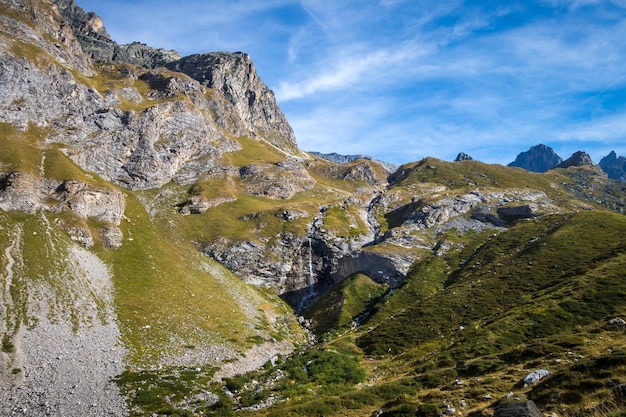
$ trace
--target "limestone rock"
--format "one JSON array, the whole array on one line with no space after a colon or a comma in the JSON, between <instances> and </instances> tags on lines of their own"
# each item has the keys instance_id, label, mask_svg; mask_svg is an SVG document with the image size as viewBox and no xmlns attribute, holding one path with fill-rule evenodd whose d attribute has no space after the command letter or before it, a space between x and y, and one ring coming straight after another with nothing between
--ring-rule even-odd
<instances>
[{"instance_id":1,"label":"limestone rock","mask_svg":"<svg viewBox=\"0 0 626 417\"><path fill-rule=\"evenodd\" d=\"M122 246L123 239L123 235L120 229L116 227L110 226L105 226L99 230L99 235L102 241L104 247L110 249L116 249Z\"/></svg>"},{"instance_id":2,"label":"limestone rock","mask_svg":"<svg viewBox=\"0 0 626 417\"><path fill-rule=\"evenodd\" d=\"M209 209L225 203L230 202L236 201L236 197L220 197L209 199L196 195L195 195L190 197L180 211L183 215L196 214L202 214Z\"/></svg>"},{"instance_id":3,"label":"limestone rock","mask_svg":"<svg viewBox=\"0 0 626 417\"><path fill-rule=\"evenodd\" d=\"M620 317L616 317L609 320L609 325L614 326L620 327L622 328L626 328L626 320Z\"/></svg>"},{"instance_id":4,"label":"limestone rock","mask_svg":"<svg viewBox=\"0 0 626 417\"><path fill-rule=\"evenodd\" d=\"M7 211L11 210L20 211L31 214L41 210L51 210L60 211L60 206L56 205L52 206L48 204L48 199L58 184L52 181L44 180L38 177L29 174L18 172L12 172L0 178L0 208Z\"/></svg>"},{"instance_id":5,"label":"limestone rock","mask_svg":"<svg viewBox=\"0 0 626 417\"><path fill-rule=\"evenodd\" d=\"M527 375L523 380L526 385L531 385L536 382L552 374L553 373L546 369L540 369L532 372Z\"/></svg>"},{"instance_id":6,"label":"limestone rock","mask_svg":"<svg viewBox=\"0 0 626 417\"><path fill-rule=\"evenodd\" d=\"M342 180L350 180L364 182L373 185L378 185L385 184L387 175L383 176L376 172L372 161L365 160L345 164L328 167L326 173L328 176Z\"/></svg>"},{"instance_id":7,"label":"limestone rock","mask_svg":"<svg viewBox=\"0 0 626 417\"><path fill-rule=\"evenodd\" d=\"M119 225L125 209L125 200L123 194L119 191L104 187L96 187L74 180L69 180L63 182L58 191L60 194L60 200L64 202L68 208L76 213L84 219L91 218L116 225Z\"/></svg>"},{"instance_id":8,"label":"limestone rock","mask_svg":"<svg viewBox=\"0 0 626 417\"><path fill-rule=\"evenodd\" d=\"M486 197L480 193L475 192L469 193L452 198L444 198L434 203L430 203L416 211L408 215L408 221L413 224L422 229L430 228L437 224L443 224L451 218L467 212L479 205L487 201ZM419 200L412 204L419 205Z\"/></svg>"},{"instance_id":9,"label":"limestone rock","mask_svg":"<svg viewBox=\"0 0 626 417\"><path fill-rule=\"evenodd\" d=\"M220 93L228 103L227 109L233 112L243 124L243 128L254 137L261 137L278 148L290 154L298 153L295 136L284 115L277 105L274 94L262 81L258 76L249 55L241 52L232 53L220 52L192 55L166 65L171 70L182 72L197 80L207 87ZM228 127L226 123L222 120L222 127Z\"/></svg>"}]
</instances>

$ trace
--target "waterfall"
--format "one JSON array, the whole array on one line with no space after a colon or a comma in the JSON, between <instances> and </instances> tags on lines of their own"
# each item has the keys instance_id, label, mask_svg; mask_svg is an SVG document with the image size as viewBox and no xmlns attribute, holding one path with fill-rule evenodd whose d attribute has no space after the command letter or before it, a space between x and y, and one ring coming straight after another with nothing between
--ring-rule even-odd
<instances>
[{"instance_id":1,"label":"waterfall","mask_svg":"<svg viewBox=\"0 0 626 417\"><path fill-rule=\"evenodd\" d=\"M313 295L313 287L314 283L313 276L313 272L312 253L311 238L308 238L309 252L308 266L309 266L308 284L308 288L309 290L308 295L309 297Z\"/></svg>"},{"instance_id":2,"label":"waterfall","mask_svg":"<svg viewBox=\"0 0 626 417\"><path fill-rule=\"evenodd\" d=\"M306 305L306 303L309 299L315 295L314 288L314 284L315 284L314 280L313 265L313 259L312 244L310 236L308 239L308 265L307 288L306 294L300 302L298 310L301 312Z\"/></svg>"}]
</instances>

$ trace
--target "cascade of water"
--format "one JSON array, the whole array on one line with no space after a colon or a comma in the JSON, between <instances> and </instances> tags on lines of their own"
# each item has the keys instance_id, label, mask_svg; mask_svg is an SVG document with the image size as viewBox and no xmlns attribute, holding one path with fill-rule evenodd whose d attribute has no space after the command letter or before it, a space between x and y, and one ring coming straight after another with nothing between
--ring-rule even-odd
<instances>
[{"instance_id":1,"label":"cascade of water","mask_svg":"<svg viewBox=\"0 0 626 417\"><path fill-rule=\"evenodd\" d=\"M313 272L312 253L311 238L308 239L309 249L309 257L308 262L309 270L308 283L309 295L310 297L313 293L313 287L314 283L313 276Z\"/></svg>"},{"instance_id":2,"label":"cascade of water","mask_svg":"<svg viewBox=\"0 0 626 417\"><path fill-rule=\"evenodd\" d=\"M315 281L314 283L313 262L313 258L312 245L311 238L308 238L308 266L307 287L307 291L305 296L301 299L298 310L301 312L306 303L309 299L314 296L314 287Z\"/></svg>"}]
</instances>

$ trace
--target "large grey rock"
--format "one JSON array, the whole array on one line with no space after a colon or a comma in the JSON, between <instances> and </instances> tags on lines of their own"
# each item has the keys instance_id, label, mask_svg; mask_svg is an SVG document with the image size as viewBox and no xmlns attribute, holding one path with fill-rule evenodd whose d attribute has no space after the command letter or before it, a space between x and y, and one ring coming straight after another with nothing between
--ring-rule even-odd
<instances>
[{"instance_id":1,"label":"large grey rock","mask_svg":"<svg viewBox=\"0 0 626 417\"><path fill-rule=\"evenodd\" d=\"M552 374L553 373L546 369L539 369L529 373L523 380L526 385L531 385L536 382Z\"/></svg>"},{"instance_id":2,"label":"large grey rock","mask_svg":"<svg viewBox=\"0 0 626 417\"><path fill-rule=\"evenodd\" d=\"M533 401L527 401L525 402L516 402L505 404L499 406L494 409L494 417L543 417L543 414Z\"/></svg>"},{"instance_id":3,"label":"large grey rock","mask_svg":"<svg viewBox=\"0 0 626 417\"><path fill-rule=\"evenodd\" d=\"M63 182L58 191L60 194L60 200L64 202L70 209L84 219L91 218L118 226L125 211L125 199L122 193L116 190L110 188L93 186L74 180L69 180Z\"/></svg>"}]
</instances>

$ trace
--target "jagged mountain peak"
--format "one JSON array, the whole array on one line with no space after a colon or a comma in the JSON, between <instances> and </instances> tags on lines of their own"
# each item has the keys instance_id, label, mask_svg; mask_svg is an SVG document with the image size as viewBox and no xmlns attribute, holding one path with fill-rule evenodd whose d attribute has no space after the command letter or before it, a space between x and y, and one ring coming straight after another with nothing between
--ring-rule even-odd
<instances>
[{"instance_id":1,"label":"jagged mountain peak","mask_svg":"<svg viewBox=\"0 0 626 417\"><path fill-rule=\"evenodd\" d=\"M550 147L544 144L540 144L531 147L528 151L523 152L517 155L516 160L507 165L510 166L523 168L529 171L536 172L544 172L555 167L562 162L562 158L556 154L556 152Z\"/></svg>"},{"instance_id":2,"label":"jagged mountain peak","mask_svg":"<svg viewBox=\"0 0 626 417\"><path fill-rule=\"evenodd\" d=\"M64 19L68 22L84 51L90 55L95 62L110 62L127 63L148 68L154 68L165 65L166 63L180 59L181 55L176 51L153 47L137 42L126 44L119 44L111 39L105 28L103 21L98 15L92 12L87 12L76 4L74 0L51 0L57 7Z\"/></svg>"},{"instance_id":3,"label":"jagged mountain peak","mask_svg":"<svg viewBox=\"0 0 626 417\"><path fill-rule=\"evenodd\" d=\"M599 164L603 171L606 172L609 178L623 182L626 182L626 157L622 156L618 157L615 151L611 151L608 155L601 159Z\"/></svg>"},{"instance_id":4,"label":"jagged mountain peak","mask_svg":"<svg viewBox=\"0 0 626 417\"><path fill-rule=\"evenodd\" d=\"M583 166L596 166L596 165L591 158L586 152L582 151L576 151L571 157L557 165L558 168L568 168L574 166L580 167Z\"/></svg>"},{"instance_id":5,"label":"jagged mountain peak","mask_svg":"<svg viewBox=\"0 0 626 417\"><path fill-rule=\"evenodd\" d=\"M460 152L457 156L454 161L457 162L469 160L473 160L473 158L469 155L463 152Z\"/></svg>"}]
</instances>

